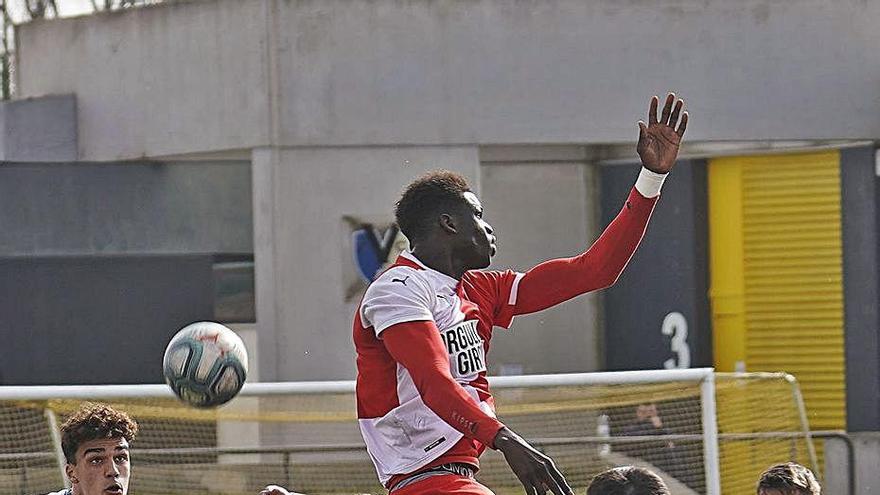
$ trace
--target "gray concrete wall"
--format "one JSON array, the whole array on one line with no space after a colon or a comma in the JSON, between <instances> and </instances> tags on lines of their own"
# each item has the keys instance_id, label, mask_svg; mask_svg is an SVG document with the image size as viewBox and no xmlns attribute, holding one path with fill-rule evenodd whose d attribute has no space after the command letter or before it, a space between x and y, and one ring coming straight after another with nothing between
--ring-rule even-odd
<instances>
[{"instance_id":1,"label":"gray concrete wall","mask_svg":"<svg viewBox=\"0 0 880 495\"><path fill-rule=\"evenodd\" d=\"M27 163L5 163L0 169L0 257L74 256L142 254L251 253L253 236L250 165L246 162L187 163Z\"/></svg>"},{"instance_id":2,"label":"gray concrete wall","mask_svg":"<svg viewBox=\"0 0 880 495\"><path fill-rule=\"evenodd\" d=\"M380 222L393 220L393 205L406 184L425 171L438 168L454 169L468 176L484 202L487 217L499 234L499 253L491 268L525 270L544 260L581 253L597 233L594 196L595 168L586 164L583 147L518 148L494 148L477 151L475 147L350 147L334 148L257 149L253 156L257 323L259 327L260 376L264 380L344 379L354 377L355 363L351 332L352 319L361 294L351 297L351 227L345 216ZM512 332L497 330L493 339L490 362L492 374L591 371L599 368L597 339L599 330L597 295L589 295L536 315L516 318Z\"/></svg>"},{"instance_id":3,"label":"gray concrete wall","mask_svg":"<svg viewBox=\"0 0 880 495\"><path fill-rule=\"evenodd\" d=\"M64 161L76 160L77 154L76 99L74 95L56 95L46 97L0 102L0 161L37 162Z\"/></svg>"},{"instance_id":4,"label":"gray concrete wall","mask_svg":"<svg viewBox=\"0 0 880 495\"><path fill-rule=\"evenodd\" d=\"M880 494L880 472L877 468L880 463L880 432L863 432L861 433L850 433L854 448L855 474L855 495L875 495ZM848 494L848 464L846 445L841 439L826 439L824 455L825 463L825 471L822 489L822 493L833 494Z\"/></svg>"},{"instance_id":5,"label":"gray concrete wall","mask_svg":"<svg viewBox=\"0 0 880 495\"><path fill-rule=\"evenodd\" d=\"M263 381L289 380L350 379L356 374L351 324L360 297L348 298L351 281L351 228L345 217L393 221L393 205L407 183L428 170L444 168L464 173L479 189L479 161L476 147L349 147L337 148L256 149L253 156L254 218L254 242L257 319L259 330L260 376Z\"/></svg>"},{"instance_id":6,"label":"gray concrete wall","mask_svg":"<svg viewBox=\"0 0 880 495\"><path fill-rule=\"evenodd\" d=\"M880 101L875 96L880 77L880 3L861 0L777 2L770 0L708 0L612 1L551 0L514 2L494 0L347 1L216 0L178 3L99 16L32 23L19 28L18 95L25 97L56 93L76 93L79 105L80 158L98 160L249 147L271 142L277 145L405 144L607 143L631 141L650 95L673 88L688 99L693 117L690 140L758 140L880 137Z\"/></svg>"},{"instance_id":7,"label":"gray concrete wall","mask_svg":"<svg viewBox=\"0 0 880 495\"><path fill-rule=\"evenodd\" d=\"M879 80L880 5L862 0L778 2L770 0L726 1L722 0L598 1L564 0L514 2L494 0L467 2L448 0L352 2L345 0L288 3L281 10L279 49L282 106L282 140L286 143L407 143L411 142L558 143L629 141L650 95L672 88L687 97L694 116L690 140L872 137L880 135L880 101L873 97Z\"/></svg>"},{"instance_id":8,"label":"gray concrete wall","mask_svg":"<svg viewBox=\"0 0 880 495\"><path fill-rule=\"evenodd\" d=\"M847 427L849 431L880 431L880 334L880 265L878 261L880 241L878 234L880 223L878 187L880 183L875 171L875 149L870 147L841 150L841 206L843 254L843 277L845 326Z\"/></svg>"},{"instance_id":9,"label":"gray concrete wall","mask_svg":"<svg viewBox=\"0 0 880 495\"><path fill-rule=\"evenodd\" d=\"M244 148L267 142L269 125L265 29L267 16L264 1L222 1L170 2L162 6L76 18L34 22L17 28L17 98L67 93L76 94L78 106L79 158L86 160L109 160Z\"/></svg>"},{"instance_id":10,"label":"gray concrete wall","mask_svg":"<svg viewBox=\"0 0 880 495\"><path fill-rule=\"evenodd\" d=\"M485 216L497 233L499 250L491 268L524 271L547 259L577 255L583 252L597 233L597 217L595 195L596 167L586 163L584 148L540 148L483 150L481 154L481 199L485 209ZM599 338L601 331L599 315L599 294L589 294L536 314L516 317L510 331L496 329L490 350L489 365L491 374L509 374L596 371L602 366L599 356Z\"/></svg>"},{"instance_id":11,"label":"gray concrete wall","mask_svg":"<svg viewBox=\"0 0 880 495\"><path fill-rule=\"evenodd\" d=\"M88 256L27 258L0 258L0 339L3 343L3 358L0 362L0 384L11 385L162 383L162 359L165 347L176 331L191 322L212 319L214 296L210 282L213 259L210 255L134 256L93 257Z\"/></svg>"}]
</instances>

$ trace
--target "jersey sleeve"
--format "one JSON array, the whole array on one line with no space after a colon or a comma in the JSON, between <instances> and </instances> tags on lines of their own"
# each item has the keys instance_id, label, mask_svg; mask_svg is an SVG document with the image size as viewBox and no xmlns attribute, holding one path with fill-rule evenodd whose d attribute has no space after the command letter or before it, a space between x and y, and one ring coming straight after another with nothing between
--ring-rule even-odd
<instances>
[{"instance_id":1,"label":"jersey sleeve","mask_svg":"<svg viewBox=\"0 0 880 495\"><path fill-rule=\"evenodd\" d=\"M634 254L644 235L651 215L659 197L646 198L634 187L621 211L596 241L586 252L571 258L563 258L546 261L526 272L518 288L515 315L531 313L545 309L585 293L608 287L615 283Z\"/></svg>"},{"instance_id":2,"label":"jersey sleeve","mask_svg":"<svg viewBox=\"0 0 880 495\"><path fill-rule=\"evenodd\" d=\"M480 271L466 272L467 281L473 288L473 292L481 299L479 304L491 307L493 312L493 325L508 329L515 314L515 309L518 299L519 284L524 274L510 270L500 271Z\"/></svg>"},{"instance_id":3,"label":"jersey sleeve","mask_svg":"<svg viewBox=\"0 0 880 495\"><path fill-rule=\"evenodd\" d=\"M467 437L475 439L490 448L494 448L494 437L504 425L495 418L482 410L477 403L452 377L449 367L449 356L433 321L396 324L390 328L383 340L385 347L396 361L407 369L424 403L440 418Z\"/></svg>"},{"instance_id":4,"label":"jersey sleeve","mask_svg":"<svg viewBox=\"0 0 880 495\"><path fill-rule=\"evenodd\" d=\"M387 328L400 323L415 321L433 321L433 315L430 306L433 302L431 292L418 277L414 277L411 269L399 267L387 271L369 286L362 301L360 310L362 321L365 327L372 327L378 337Z\"/></svg>"}]
</instances>

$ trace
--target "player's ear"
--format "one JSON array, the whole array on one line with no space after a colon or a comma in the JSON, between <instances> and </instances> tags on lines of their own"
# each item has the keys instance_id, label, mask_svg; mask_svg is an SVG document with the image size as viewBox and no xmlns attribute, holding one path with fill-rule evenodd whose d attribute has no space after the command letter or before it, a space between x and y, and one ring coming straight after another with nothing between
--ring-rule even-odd
<instances>
[{"instance_id":1,"label":"player's ear","mask_svg":"<svg viewBox=\"0 0 880 495\"><path fill-rule=\"evenodd\" d=\"M65 467L65 471L68 478L72 484L74 484L78 483L78 479L76 477L74 473L74 468L75 466L69 463L67 463Z\"/></svg>"},{"instance_id":2,"label":"player's ear","mask_svg":"<svg viewBox=\"0 0 880 495\"><path fill-rule=\"evenodd\" d=\"M456 221L451 214L444 213L439 216L439 223L441 227L444 231L448 233L453 234L457 233Z\"/></svg>"}]
</instances>

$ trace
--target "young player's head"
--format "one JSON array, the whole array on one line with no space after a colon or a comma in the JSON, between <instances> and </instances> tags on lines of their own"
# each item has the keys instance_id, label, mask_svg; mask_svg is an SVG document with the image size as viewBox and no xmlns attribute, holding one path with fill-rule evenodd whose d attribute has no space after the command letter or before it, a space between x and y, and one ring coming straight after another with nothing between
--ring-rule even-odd
<instances>
[{"instance_id":1,"label":"young player's head","mask_svg":"<svg viewBox=\"0 0 880 495\"><path fill-rule=\"evenodd\" d=\"M630 466L624 466L605 471L595 476L587 489L587 495L670 495L668 488L659 476L647 469Z\"/></svg>"},{"instance_id":2,"label":"young player's head","mask_svg":"<svg viewBox=\"0 0 880 495\"><path fill-rule=\"evenodd\" d=\"M403 193L396 205L395 214L398 225L413 247L417 248L421 244L441 244L449 250L452 257L461 262L469 269L483 268L489 265L491 257L495 252L495 238L492 227L482 218L483 208L477 196L471 191L466 179L459 174L448 171L436 171L427 174L412 182Z\"/></svg>"},{"instance_id":3,"label":"young player's head","mask_svg":"<svg viewBox=\"0 0 880 495\"><path fill-rule=\"evenodd\" d=\"M821 489L812 471L799 464L790 462L772 466L763 472L758 482L756 490L758 495L821 495Z\"/></svg>"},{"instance_id":4,"label":"young player's head","mask_svg":"<svg viewBox=\"0 0 880 495\"><path fill-rule=\"evenodd\" d=\"M137 423L125 413L102 404L86 404L69 417L61 427L61 438L62 448L67 462L66 473L71 483L74 495L126 495L128 491L130 472L129 442L136 436L138 429Z\"/></svg>"}]
</instances>

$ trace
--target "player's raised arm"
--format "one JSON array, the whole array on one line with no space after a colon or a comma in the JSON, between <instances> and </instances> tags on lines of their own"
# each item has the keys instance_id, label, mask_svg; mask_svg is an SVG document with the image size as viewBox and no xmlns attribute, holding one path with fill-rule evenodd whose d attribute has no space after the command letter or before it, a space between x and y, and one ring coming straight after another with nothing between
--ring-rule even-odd
<instances>
[{"instance_id":1,"label":"player's raised arm","mask_svg":"<svg viewBox=\"0 0 880 495\"><path fill-rule=\"evenodd\" d=\"M651 99L647 124L639 120L639 138L637 148L643 167L641 172L621 211L589 249L578 256L547 261L526 272L519 283L514 314L525 314L542 310L588 292L610 286L617 280L641 241L651 214L659 196L663 182L674 165L688 121L688 112L682 112L685 102L671 93L667 97L660 118L657 117L659 99L656 95Z\"/></svg>"}]
</instances>

